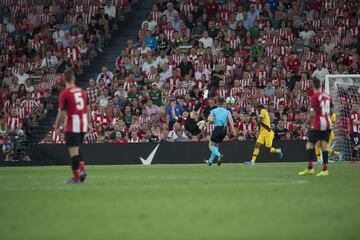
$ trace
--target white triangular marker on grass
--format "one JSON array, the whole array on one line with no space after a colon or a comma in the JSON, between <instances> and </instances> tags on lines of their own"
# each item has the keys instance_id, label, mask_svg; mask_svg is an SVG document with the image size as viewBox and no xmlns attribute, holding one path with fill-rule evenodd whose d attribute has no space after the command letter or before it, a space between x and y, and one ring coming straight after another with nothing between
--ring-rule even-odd
<instances>
[{"instance_id":1,"label":"white triangular marker on grass","mask_svg":"<svg viewBox=\"0 0 360 240\"><path fill-rule=\"evenodd\" d=\"M151 164L154 157L160 144L158 144L155 148L150 154L147 158L146 160L141 157L140 158L141 161L143 165L149 165Z\"/></svg>"}]
</instances>

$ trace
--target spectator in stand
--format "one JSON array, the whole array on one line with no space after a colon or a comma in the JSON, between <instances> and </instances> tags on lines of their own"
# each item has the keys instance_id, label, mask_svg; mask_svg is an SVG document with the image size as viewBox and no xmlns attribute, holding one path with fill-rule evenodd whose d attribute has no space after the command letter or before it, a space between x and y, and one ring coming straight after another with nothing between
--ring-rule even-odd
<instances>
[{"instance_id":1,"label":"spectator in stand","mask_svg":"<svg viewBox=\"0 0 360 240\"><path fill-rule=\"evenodd\" d=\"M189 139L185 134L182 129L177 129L176 132L176 136L174 140L174 142L185 142L189 140Z\"/></svg>"},{"instance_id":2,"label":"spectator in stand","mask_svg":"<svg viewBox=\"0 0 360 240\"><path fill-rule=\"evenodd\" d=\"M173 3L169 2L168 4L167 2L167 8L163 13L163 15L165 15L168 21L171 22L174 20L174 16L178 15L178 13L174 8L174 7Z\"/></svg>"},{"instance_id":3,"label":"spectator in stand","mask_svg":"<svg viewBox=\"0 0 360 240\"><path fill-rule=\"evenodd\" d=\"M182 106L178 104L175 98L172 98L170 101L170 103L167 108L167 113L168 123L169 129L172 129L173 125L178 121L183 111L183 110Z\"/></svg>"},{"instance_id":4,"label":"spectator in stand","mask_svg":"<svg viewBox=\"0 0 360 240\"><path fill-rule=\"evenodd\" d=\"M276 127L275 132L275 139L278 140L284 140L286 137L287 132L288 134L288 129L285 128L284 123L282 120L279 120Z\"/></svg>"},{"instance_id":5,"label":"spectator in stand","mask_svg":"<svg viewBox=\"0 0 360 240\"><path fill-rule=\"evenodd\" d=\"M211 37L209 37L209 35L208 31L204 31L202 36L203 37L199 39L199 42L203 44L203 48L212 48L213 44L213 38Z\"/></svg>"},{"instance_id":6,"label":"spectator in stand","mask_svg":"<svg viewBox=\"0 0 360 240\"><path fill-rule=\"evenodd\" d=\"M98 76L96 81L97 83L101 80L99 79L103 80L106 85L110 85L113 79L113 74L110 70L109 72L106 66L104 66L103 68L102 66L102 70L101 72Z\"/></svg>"},{"instance_id":7,"label":"spectator in stand","mask_svg":"<svg viewBox=\"0 0 360 240\"><path fill-rule=\"evenodd\" d=\"M299 36L303 39L304 43L305 46L309 46L310 44L311 39L316 35L314 31L309 29L311 28L310 27L308 23L305 23L303 27L303 32L302 30L299 34Z\"/></svg>"},{"instance_id":8,"label":"spectator in stand","mask_svg":"<svg viewBox=\"0 0 360 240\"><path fill-rule=\"evenodd\" d=\"M323 62L321 61L317 61L316 64L316 68L314 72L313 72L311 76L316 78L320 80L323 84L325 80L325 76L329 74L329 72L327 68L323 66Z\"/></svg>"}]
</instances>

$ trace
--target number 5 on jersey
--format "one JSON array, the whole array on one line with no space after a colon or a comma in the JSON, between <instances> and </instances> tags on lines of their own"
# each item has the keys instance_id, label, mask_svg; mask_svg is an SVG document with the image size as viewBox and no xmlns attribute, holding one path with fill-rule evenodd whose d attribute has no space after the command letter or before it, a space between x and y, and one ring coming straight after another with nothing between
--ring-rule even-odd
<instances>
[{"instance_id":1,"label":"number 5 on jersey","mask_svg":"<svg viewBox=\"0 0 360 240\"><path fill-rule=\"evenodd\" d=\"M74 95L76 106L77 110L81 111L82 110L84 109L84 101L82 96L82 92L75 92Z\"/></svg>"}]
</instances>

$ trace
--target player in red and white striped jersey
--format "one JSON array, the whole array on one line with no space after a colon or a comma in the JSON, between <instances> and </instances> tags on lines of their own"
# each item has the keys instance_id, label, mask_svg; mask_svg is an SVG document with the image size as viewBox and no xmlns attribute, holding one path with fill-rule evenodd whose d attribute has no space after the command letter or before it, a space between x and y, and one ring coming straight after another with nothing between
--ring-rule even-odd
<instances>
[{"instance_id":1,"label":"player in red and white striped jersey","mask_svg":"<svg viewBox=\"0 0 360 240\"><path fill-rule=\"evenodd\" d=\"M323 170L316 176L328 176L328 144L331 131L332 127L331 116L331 110L332 104L331 97L321 91L321 83L319 79L313 77L312 81L312 85L314 93L311 98L310 102L311 104L311 111L310 115L306 121L305 125L311 126L308 136L308 140L306 145L306 149L308 157L308 167L306 170L299 172L300 176L312 175L316 172L313 168L313 161L315 161L315 151L314 147L319 140L322 151L323 161Z\"/></svg>"},{"instance_id":2,"label":"player in red and white striped jersey","mask_svg":"<svg viewBox=\"0 0 360 240\"><path fill-rule=\"evenodd\" d=\"M350 130L349 128L350 137L353 142L352 161L354 163L357 161L358 157L358 153L360 149L360 108L358 104L353 104L352 109L350 113Z\"/></svg>"},{"instance_id":3,"label":"player in red and white striped jersey","mask_svg":"<svg viewBox=\"0 0 360 240\"><path fill-rule=\"evenodd\" d=\"M85 170L85 165L82 157L79 152L79 147L83 140L85 134L88 130L88 122L90 118L87 101L87 95L85 90L80 88L75 85L75 76L72 70L65 70L64 75L66 88L61 93L59 96L59 110L55 124L55 130L59 133L61 123L67 118L66 129L66 144L70 155L73 175L71 179L64 183L71 184L78 184L84 181L86 177Z\"/></svg>"}]
</instances>

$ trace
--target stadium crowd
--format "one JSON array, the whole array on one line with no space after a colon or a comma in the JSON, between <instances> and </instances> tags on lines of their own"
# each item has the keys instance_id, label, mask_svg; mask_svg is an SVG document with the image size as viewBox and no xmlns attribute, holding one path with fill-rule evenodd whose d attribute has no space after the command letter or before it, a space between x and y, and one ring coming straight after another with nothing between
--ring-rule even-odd
<instances>
[{"instance_id":1,"label":"stadium crowd","mask_svg":"<svg viewBox=\"0 0 360 240\"><path fill-rule=\"evenodd\" d=\"M92 113L92 128L85 137L85 143L116 143L170 141L208 141L214 125L206 121L210 111L216 104L218 98L229 99L228 107L232 113L239 132L239 136L233 136L229 133L225 140L235 139L240 140L254 139L258 133L256 104L262 104L268 107L275 133L275 139L283 140L306 139L307 131L303 124L307 117L309 98L312 93L309 78L316 77L323 81L326 74L331 73L345 74L359 73L359 37L360 25L359 2L355 0L338 1L330 0L323 1L269 0L244 1L236 0L197 0L165 1L159 0L154 6L139 30L137 43L129 40L126 48L122 49L111 72L106 65L96 79L90 79L87 91ZM64 142L64 135L56 139L51 131L44 143ZM209 98L203 99L203 91L209 89Z\"/></svg>"},{"instance_id":2,"label":"stadium crowd","mask_svg":"<svg viewBox=\"0 0 360 240\"><path fill-rule=\"evenodd\" d=\"M101 52L106 40L110 38L113 28L117 26L117 22L123 19L124 11L131 4L131 0L119 0L115 1L107 0L47 0L43 1L35 0L0 0L0 95L1 99L0 106L0 145L11 142L11 137L20 136L25 138L31 134L31 130L38 125L39 120L46 117L48 111L52 109L57 100L57 94L63 87L63 73L65 69L72 68L77 74L81 74L83 67L89 65L92 58Z\"/></svg>"},{"instance_id":3,"label":"stadium crowd","mask_svg":"<svg viewBox=\"0 0 360 240\"><path fill-rule=\"evenodd\" d=\"M228 107L232 113L239 132L238 136L233 136L229 133L225 140L237 139L241 140L254 139L258 132L256 121L256 104L260 103L267 106L275 132L275 138L281 140L306 139L307 130L303 125L307 117L309 97L312 93L309 78L316 77L323 81L327 73L359 73L360 33L359 2L355 0L300 1L296 0L184 0L172 1L158 0L138 31L138 41L129 40L126 48L121 49L114 66L104 66L96 79L90 79L87 93L92 112L91 129L84 139L85 143L115 143L169 141L207 141L214 126L205 121L218 98L228 99ZM58 136L52 130L42 143L64 143L64 134ZM93 49L100 48L98 38L90 38L84 43ZM72 66L75 70L81 65L80 58L76 65L73 60ZM209 90L209 97L204 100L203 95L205 89ZM68 33L73 37L73 28ZM12 40L6 43L15 46ZM90 44L91 40L96 40L96 44ZM56 59L56 55L48 59Z\"/></svg>"}]
</instances>

